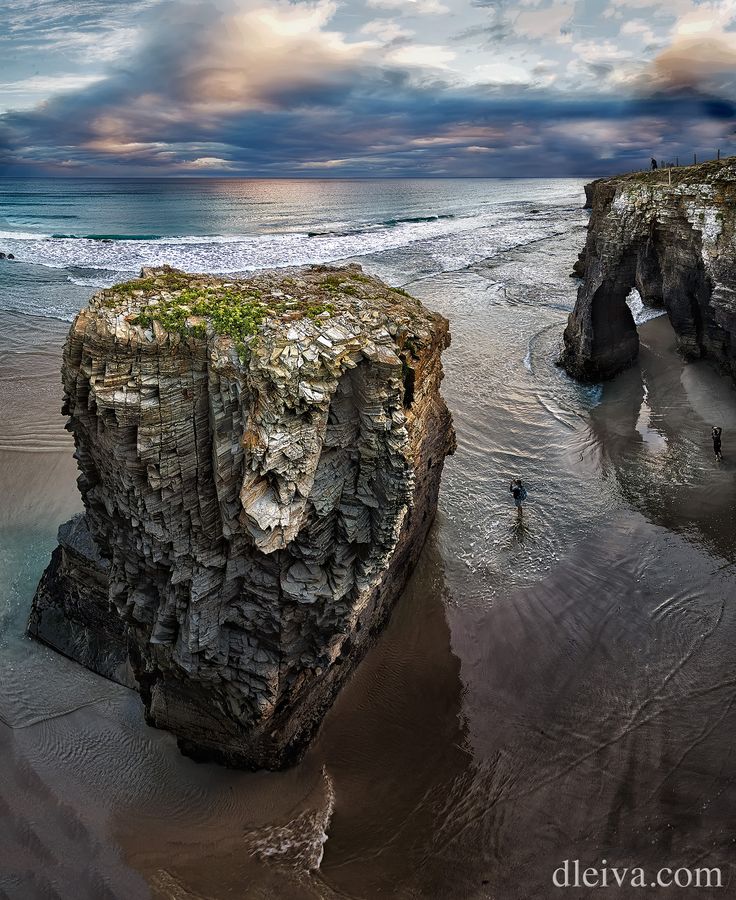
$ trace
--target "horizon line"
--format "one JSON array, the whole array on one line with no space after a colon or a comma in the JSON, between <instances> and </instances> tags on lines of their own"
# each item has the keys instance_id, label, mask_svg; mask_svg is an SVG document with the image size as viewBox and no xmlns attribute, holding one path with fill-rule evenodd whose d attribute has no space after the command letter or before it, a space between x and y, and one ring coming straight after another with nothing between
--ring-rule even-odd
<instances>
[{"instance_id":1,"label":"horizon line","mask_svg":"<svg viewBox=\"0 0 736 900\"><path fill-rule=\"evenodd\" d=\"M208 181L223 180L227 181L246 180L285 181L356 181L415 180L555 180L609 177L604 174L595 175L589 173L583 174L549 175L389 175L375 176L348 175L340 176L307 176L287 175L278 176L260 175L129 175L57 175L53 174L37 175L0 175L1 180L61 180L72 181L88 179L99 179L124 181L141 180L195 180ZM643 167L627 170L630 172L645 171ZM617 174L628 174L624 170Z\"/></svg>"}]
</instances>

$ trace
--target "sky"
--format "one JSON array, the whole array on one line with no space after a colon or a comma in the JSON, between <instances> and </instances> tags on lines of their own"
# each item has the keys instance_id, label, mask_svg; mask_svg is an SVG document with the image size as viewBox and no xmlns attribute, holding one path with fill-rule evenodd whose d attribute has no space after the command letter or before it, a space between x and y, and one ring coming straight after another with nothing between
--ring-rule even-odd
<instances>
[{"instance_id":1,"label":"sky","mask_svg":"<svg viewBox=\"0 0 736 900\"><path fill-rule=\"evenodd\" d=\"M668 161L736 154L736 0L313 0L4 0L0 27L0 175L325 177L584 176L646 167L650 156Z\"/></svg>"}]
</instances>

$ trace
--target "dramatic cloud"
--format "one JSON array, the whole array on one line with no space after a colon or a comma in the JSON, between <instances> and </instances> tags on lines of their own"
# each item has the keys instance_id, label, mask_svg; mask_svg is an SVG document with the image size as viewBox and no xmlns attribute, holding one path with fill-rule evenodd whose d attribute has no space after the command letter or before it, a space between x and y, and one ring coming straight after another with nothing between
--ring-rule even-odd
<instances>
[{"instance_id":1,"label":"dramatic cloud","mask_svg":"<svg viewBox=\"0 0 736 900\"><path fill-rule=\"evenodd\" d=\"M708 90L718 93L727 93L733 98L733 89L736 82L736 34L729 40L714 38L695 38L679 40L656 57L652 67L653 81L677 89L693 89Z\"/></svg>"},{"instance_id":2,"label":"dramatic cloud","mask_svg":"<svg viewBox=\"0 0 736 900\"><path fill-rule=\"evenodd\" d=\"M0 170L7 173L194 174L293 175L583 174L639 166L651 156L668 157L735 151L734 130L736 91L736 9L731 0L699 3L683 0L524 0L516 4L500 0L343 0L255 0L84 2L10 0L0 48L8 59L0 99Z\"/></svg>"}]
</instances>

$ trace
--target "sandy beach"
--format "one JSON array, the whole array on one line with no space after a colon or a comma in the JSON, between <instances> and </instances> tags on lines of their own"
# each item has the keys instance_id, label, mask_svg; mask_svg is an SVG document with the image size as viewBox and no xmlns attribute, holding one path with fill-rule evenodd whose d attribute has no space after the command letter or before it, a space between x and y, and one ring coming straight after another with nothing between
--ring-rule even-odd
<instances>
[{"instance_id":1,"label":"sandy beach","mask_svg":"<svg viewBox=\"0 0 736 900\"><path fill-rule=\"evenodd\" d=\"M65 328L61 323L36 338L32 353L11 356L17 376L36 371L44 403L32 404L21 392L6 391L2 403L7 435L40 434L59 447L48 450L4 449L3 567L9 594L2 616L3 697L0 708L5 777L0 782L0 806L10 825L0 846L5 894L24 897L209 898L236 896L284 898L393 897L548 898L551 874L567 857L653 867L698 862L731 867L730 811L736 798L731 778L736 615L727 602L736 586L733 528L736 391L706 363L682 361L666 317L642 325L640 363L604 387L597 403L577 406L553 358L565 312L551 308L547 325L532 307L497 307L477 291L482 279L516 278L521 292L530 256L514 254L489 269L418 282L414 292L451 318L455 343L448 354L445 393L454 414L461 448L448 466L440 512L422 559L385 632L331 710L302 764L283 773L244 773L192 762L179 755L173 737L145 726L138 698L23 637L28 606L60 522L79 507L69 437L63 430L56 365ZM521 528L504 493L506 470L522 459L530 473L530 505ZM534 249L558 266L560 288L575 235ZM504 540L475 548L489 517L503 516ZM724 462L715 464L708 435L715 420L724 425ZM479 328L511 349L507 364L479 340ZM527 315L538 322L523 366ZM482 501L471 514L467 491ZM17 347L27 340L15 321Z\"/></svg>"},{"instance_id":2,"label":"sandy beach","mask_svg":"<svg viewBox=\"0 0 736 900\"><path fill-rule=\"evenodd\" d=\"M0 900L736 900L736 0L215 0L10 0L2 10L0 104Z\"/></svg>"}]
</instances>

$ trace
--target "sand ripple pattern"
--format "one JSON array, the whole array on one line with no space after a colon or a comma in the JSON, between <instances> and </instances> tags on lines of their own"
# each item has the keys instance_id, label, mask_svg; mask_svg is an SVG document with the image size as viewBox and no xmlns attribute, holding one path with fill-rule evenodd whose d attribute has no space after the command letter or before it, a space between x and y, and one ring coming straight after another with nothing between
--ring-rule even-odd
<instances>
[{"instance_id":1,"label":"sand ripple pattern","mask_svg":"<svg viewBox=\"0 0 736 900\"><path fill-rule=\"evenodd\" d=\"M64 325L48 320L31 318L8 312L0 312L0 326L3 336L0 352L0 420L4 424L0 436L0 450L22 453L69 451L73 448L73 441L64 429L64 419L60 414L62 397L60 372L61 352L67 329Z\"/></svg>"},{"instance_id":2,"label":"sand ripple pattern","mask_svg":"<svg viewBox=\"0 0 736 900\"><path fill-rule=\"evenodd\" d=\"M30 597L53 544L56 524L67 511L46 453L28 454L35 466L11 470L22 490L4 492L6 525L0 534L0 897L76 900L218 900L225 897L272 900L501 898L505 900L549 900L551 874L566 857L624 865L721 865L733 887L734 734L736 730L736 561L733 536L736 483L728 435L736 425L733 390L699 362L684 366L668 341L666 320L646 323L641 364L609 386L581 389L554 366L557 344L576 287L567 274L581 242L576 225L559 238L482 254L482 232L464 269L467 244L393 248L368 259L450 318L454 341L445 358L444 392L455 415L460 450L446 465L438 523L390 623L328 714L303 763L283 773L236 772L184 759L171 736L144 726L139 699L23 637ZM37 447L52 416L24 410L8 389L0 399L11 429L33 435L26 448ZM528 482L531 497L521 525L508 498L508 478L517 473ZM707 435L715 419L724 423L726 459L720 467L713 461ZM33 327L8 323L19 330L15 350L26 353ZM3 356L3 370L29 366L12 352ZM38 355L37 372L53 372L52 359ZM33 520L20 519L32 495Z\"/></svg>"}]
</instances>

